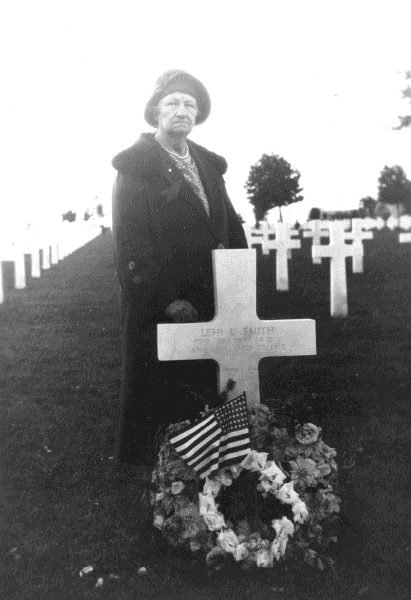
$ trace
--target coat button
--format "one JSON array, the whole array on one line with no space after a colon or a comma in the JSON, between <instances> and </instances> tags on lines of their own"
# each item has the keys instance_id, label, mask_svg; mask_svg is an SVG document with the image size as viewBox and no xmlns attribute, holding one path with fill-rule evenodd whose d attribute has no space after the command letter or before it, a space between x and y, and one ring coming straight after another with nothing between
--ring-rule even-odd
<instances>
[{"instance_id":1,"label":"coat button","mask_svg":"<svg viewBox=\"0 0 411 600\"><path fill-rule=\"evenodd\" d=\"M143 278L142 277L137 275L132 278L133 283L137 285L141 283Z\"/></svg>"},{"instance_id":2,"label":"coat button","mask_svg":"<svg viewBox=\"0 0 411 600\"><path fill-rule=\"evenodd\" d=\"M135 267L135 262L133 261L131 261L128 266L128 267L130 271L134 269Z\"/></svg>"},{"instance_id":3,"label":"coat button","mask_svg":"<svg viewBox=\"0 0 411 600\"><path fill-rule=\"evenodd\" d=\"M221 243L218 245L218 249L225 249L224 245Z\"/></svg>"}]
</instances>

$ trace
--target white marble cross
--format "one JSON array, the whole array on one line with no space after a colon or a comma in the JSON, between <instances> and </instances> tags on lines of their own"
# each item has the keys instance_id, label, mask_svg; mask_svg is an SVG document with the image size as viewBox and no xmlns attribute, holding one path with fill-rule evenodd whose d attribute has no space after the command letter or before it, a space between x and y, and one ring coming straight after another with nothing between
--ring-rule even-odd
<instances>
[{"instance_id":1,"label":"white marble cross","mask_svg":"<svg viewBox=\"0 0 411 600\"><path fill-rule=\"evenodd\" d=\"M401 232L399 235L399 242L402 243L411 243L411 233L409 232Z\"/></svg>"},{"instance_id":2,"label":"white marble cross","mask_svg":"<svg viewBox=\"0 0 411 600\"><path fill-rule=\"evenodd\" d=\"M400 217L400 223L401 229L406 230L410 230L411 228L411 215L405 214Z\"/></svg>"},{"instance_id":3,"label":"white marble cross","mask_svg":"<svg viewBox=\"0 0 411 600\"><path fill-rule=\"evenodd\" d=\"M385 226L385 221L380 217L374 218L368 217L363 218L364 227L362 227L366 230L375 229L380 230L384 228Z\"/></svg>"},{"instance_id":4,"label":"white marble cross","mask_svg":"<svg viewBox=\"0 0 411 600\"><path fill-rule=\"evenodd\" d=\"M352 218L352 227L351 231L346 233L345 238L347 240L353 240L353 244L359 244L364 245L362 243L364 239L373 239L373 232L369 231L365 231L364 220L359 218ZM363 273L363 254L353 254L353 264L352 273Z\"/></svg>"},{"instance_id":5,"label":"white marble cross","mask_svg":"<svg viewBox=\"0 0 411 600\"><path fill-rule=\"evenodd\" d=\"M31 277L35 278L39 278L41 276L40 263L40 250L35 245L32 250L31 257L32 255L31 272Z\"/></svg>"},{"instance_id":6,"label":"white marble cross","mask_svg":"<svg viewBox=\"0 0 411 600\"><path fill-rule=\"evenodd\" d=\"M25 251L27 254L31 254L31 277L36 278L41 277L40 260L40 249L41 243L37 236L36 230L34 228L30 230L27 241L25 245Z\"/></svg>"},{"instance_id":7,"label":"white marble cross","mask_svg":"<svg viewBox=\"0 0 411 600\"><path fill-rule=\"evenodd\" d=\"M401 227L401 217L399 216L394 216L392 215L386 220L385 225L388 229L392 231Z\"/></svg>"},{"instance_id":8,"label":"white marble cross","mask_svg":"<svg viewBox=\"0 0 411 600\"><path fill-rule=\"evenodd\" d=\"M261 245L264 251L265 244L268 240L270 234L274 233L267 221L262 221L259 228L253 227L245 223L243 224L243 228L246 236L248 245L250 248L255 245Z\"/></svg>"},{"instance_id":9,"label":"white marble cross","mask_svg":"<svg viewBox=\"0 0 411 600\"><path fill-rule=\"evenodd\" d=\"M216 317L210 322L179 324L161 324L157 325L158 347L158 359L164 361L207 359L214 359L219 365L219 392L224 389L230 378L237 382L231 396L246 392L249 405L260 403L258 366L261 359L266 357L316 355L315 321L310 319L296 320L260 320L256 313L256 249L247 250L213 250L213 258Z\"/></svg>"},{"instance_id":10,"label":"white marble cross","mask_svg":"<svg viewBox=\"0 0 411 600\"><path fill-rule=\"evenodd\" d=\"M263 246L263 254L269 254L270 250L276 250L276 287L277 291L289 291L289 284L288 261L291 257L291 253L292 249L297 249L301 248L301 241L292 237L294 235L299 235L297 231L293 230L290 224L283 222L278 222L274 224L275 239L268 239L264 248Z\"/></svg>"},{"instance_id":11,"label":"white marble cross","mask_svg":"<svg viewBox=\"0 0 411 600\"><path fill-rule=\"evenodd\" d=\"M42 251L42 258L43 256L42 264L42 268L43 270L47 270L51 268L50 251L50 247L49 243L45 242L43 242L40 248Z\"/></svg>"},{"instance_id":12,"label":"white marble cross","mask_svg":"<svg viewBox=\"0 0 411 600\"><path fill-rule=\"evenodd\" d=\"M331 316L347 316L348 312L347 289L346 266L346 258L358 255L363 255L363 245L355 242L349 245L345 243L348 234L344 230L344 225L343 221L332 221L330 224L330 243L327 245L312 245L312 257L330 257L330 304Z\"/></svg>"},{"instance_id":13,"label":"white marble cross","mask_svg":"<svg viewBox=\"0 0 411 600\"><path fill-rule=\"evenodd\" d=\"M303 226L302 224L303 234L303 238L312 238L312 245L321 245L321 238L329 238L329 221L317 219L306 222ZM313 264L321 264L322 260L319 256L318 258L313 258Z\"/></svg>"}]
</instances>

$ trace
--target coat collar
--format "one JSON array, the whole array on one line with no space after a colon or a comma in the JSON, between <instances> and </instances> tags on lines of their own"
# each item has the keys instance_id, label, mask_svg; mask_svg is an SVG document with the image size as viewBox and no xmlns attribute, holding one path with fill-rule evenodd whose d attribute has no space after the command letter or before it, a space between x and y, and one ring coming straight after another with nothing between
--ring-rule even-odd
<instances>
[{"instance_id":1,"label":"coat collar","mask_svg":"<svg viewBox=\"0 0 411 600\"><path fill-rule=\"evenodd\" d=\"M155 139L153 133L143 133L138 141L133 145L115 156L112 162L113 167L120 172L132 174L143 178L153 176L157 181L161 174L171 185L162 192L166 196L174 196L176 192L194 207L210 230L217 242L220 242L220 229L222 222L222 199L219 192L220 187L215 185L215 179L226 173L227 165L225 159L190 140L187 141L190 152L195 162L210 205L210 219L206 214L200 199L190 185L185 180L181 173L167 153Z\"/></svg>"},{"instance_id":2,"label":"coat collar","mask_svg":"<svg viewBox=\"0 0 411 600\"><path fill-rule=\"evenodd\" d=\"M118 171L125 173L134 173L137 175L148 175L156 168L158 159L162 156L168 156L166 151L162 149L154 137L154 133L142 133L139 140L130 147L117 154L112 161L112 166ZM221 176L227 171L227 162L223 157L190 140L186 140L192 155L196 154L195 159L197 158L208 163L211 168L216 170Z\"/></svg>"}]
</instances>

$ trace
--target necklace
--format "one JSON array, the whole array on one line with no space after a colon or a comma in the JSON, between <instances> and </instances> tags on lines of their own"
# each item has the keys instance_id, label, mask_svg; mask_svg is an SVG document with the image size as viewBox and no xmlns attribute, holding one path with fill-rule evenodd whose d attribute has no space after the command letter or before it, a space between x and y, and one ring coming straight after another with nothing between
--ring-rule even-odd
<instances>
[{"instance_id":1,"label":"necklace","mask_svg":"<svg viewBox=\"0 0 411 600\"><path fill-rule=\"evenodd\" d=\"M187 143L186 145L186 152L184 156L182 156L178 154L171 151L162 144L160 144L167 152L176 157L183 160L187 158L189 150L188 147Z\"/></svg>"}]
</instances>

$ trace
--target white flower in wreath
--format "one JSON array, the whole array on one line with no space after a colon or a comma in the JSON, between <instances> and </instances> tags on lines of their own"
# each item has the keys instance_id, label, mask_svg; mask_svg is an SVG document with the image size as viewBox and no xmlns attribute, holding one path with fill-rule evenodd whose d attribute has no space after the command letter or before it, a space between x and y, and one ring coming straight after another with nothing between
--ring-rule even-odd
<instances>
[{"instance_id":1,"label":"white flower in wreath","mask_svg":"<svg viewBox=\"0 0 411 600\"><path fill-rule=\"evenodd\" d=\"M265 468L267 462L268 452L258 452L252 449L245 459L241 462L241 466L246 469L252 471L260 471Z\"/></svg>"},{"instance_id":2,"label":"white flower in wreath","mask_svg":"<svg viewBox=\"0 0 411 600\"><path fill-rule=\"evenodd\" d=\"M156 514L154 520L154 526L159 529L163 529L162 528L164 524L164 518L162 515L158 514Z\"/></svg>"},{"instance_id":3,"label":"white flower in wreath","mask_svg":"<svg viewBox=\"0 0 411 600\"><path fill-rule=\"evenodd\" d=\"M264 548L263 548L256 553L256 561L257 567L266 568L273 567L273 556L268 549Z\"/></svg>"},{"instance_id":4,"label":"white flower in wreath","mask_svg":"<svg viewBox=\"0 0 411 600\"><path fill-rule=\"evenodd\" d=\"M204 516L205 515L209 513L212 513L217 511L217 509L213 495L201 493L199 495L199 506L200 514Z\"/></svg>"},{"instance_id":5,"label":"white flower in wreath","mask_svg":"<svg viewBox=\"0 0 411 600\"><path fill-rule=\"evenodd\" d=\"M264 479L260 482L258 490L260 488L265 492L269 492L273 487L273 482L270 480Z\"/></svg>"},{"instance_id":6,"label":"white flower in wreath","mask_svg":"<svg viewBox=\"0 0 411 600\"><path fill-rule=\"evenodd\" d=\"M225 525L225 521L223 515L217 512L213 513L209 513L203 516L203 518L207 526L210 531L218 531L222 529Z\"/></svg>"},{"instance_id":7,"label":"white flower in wreath","mask_svg":"<svg viewBox=\"0 0 411 600\"><path fill-rule=\"evenodd\" d=\"M219 530L226 525L225 524L224 516L220 513L219 513L215 504L214 497L211 495L205 495L201 493L199 495L199 509L202 516L209 530L214 531Z\"/></svg>"},{"instance_id":8,"label":"white flower in wreath","mask_svg":"<svg viewBox=\"0 0 411 600\"><path fill-rule=\"evenodd\" d=\"M290 482L283 484L276 494L277 498L284 503L290 504L294 504L301 501L299 495L294 489L294 484L292 480Z\"/></svg>"},{"instance_id":9,"label":"white flower in wreath","mask_svg":"<svg viewBox=\"0 0 411 600\"><path fill-rule=\"evenodd\" d=\"M304 523L304 522L308 516L308 511L306 506L304 502L302 501L298 501L300 502L296 502L292 507L292 510L294 514L294 522L299 523Z\"/></svg>"},{"instance_id":10,"label":"white flower in wreath","mask_svg":"<svg viewBox=\"0 0 411 600\"><path fill-rule=\"evenodd\" d=\"M226 487L230 486L232 483L232 479L229 474L223 473L219 478L223 486L224 485Z\"/></svg>"},{"instance_id":11,"label":"white flower in wreath","mask_svg":"<svg viewBox=\"0 0 411 600\"><path fill-rule=\"evenodd\" d=\"M208 496L210 495L216 497L220 491L222 484L221 480L217 479L211 479L207 477L203 489L203 495Z\"/></svg>"},{"instance_id":12,"label":"white flower in wreath","mask_svg":"<svg viewBox=\"0 0 411 600\"><path fill-rule=\"evenodd\" d=\"M236 533L232 529L228 529L224 531L220 531L217 538L218 544L228 553L234 554L235 550L238 545L238 539Z\"/></svg>"},{"instance_id":13,"label":"white flower in wreath","mask_svg":"<svg viewBox=\"0 0 411 600\"><path fill-rule=\"evenodd\" d=\"M245 544L243 543L239 543L235 548L233 554L234 560L237 562L244 560L248 555L249 553L247 548Z\"/></svg>"},{"instance_id":14,"label":"white flower in wreath","mask_svg":"<svg viewBox=\"0 0 411 600\"><path fill-rule=\"evenodd\" d=\"M171 493L174 495L180 494L183 490L185 488L185 484L181 481L175 481L177 482L173 482L171 486Z\"/></svg>"},{"instance_id":15,"label":"white flower in wreath","mask_svg":"<svg viewBox=\"0 0 411 600\"><path fill-rule=\"evenodd\" d=\"M272 521L272 525L276 532L276 537L271 546L271 552L274 558L278 560L283 557L285 553L288 540L288 537L294 535L294 525L287 517L283 516L282 519L277 519Z\"/></svg>"},{"instance_id":16,"label":"white flower in wreath","mask_svg":"<svg viewBox=\"0 0 411 600\"><path fill-rule=\"evenodd\" d=\"M230 469L233 479L237 479L240 475L243 469L244 468L240 465L233 465L229 467L231 468Z\"/></svg>"},{"instance_id":17,"label":"white flower in wreath","mask_svg":"<svg viewBox=\"0 0 411 600\"><path fill-rule=\"evenodd\" d=\"M274 461L268 461L264 469L261 471L260 480L266 479L271 480L272 484L276 485L277 487L281 486L286 476Z\"/></svg>"}]
</instances>

